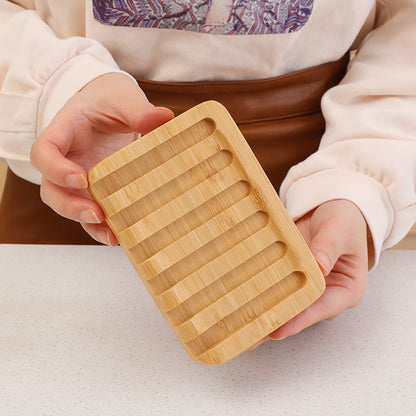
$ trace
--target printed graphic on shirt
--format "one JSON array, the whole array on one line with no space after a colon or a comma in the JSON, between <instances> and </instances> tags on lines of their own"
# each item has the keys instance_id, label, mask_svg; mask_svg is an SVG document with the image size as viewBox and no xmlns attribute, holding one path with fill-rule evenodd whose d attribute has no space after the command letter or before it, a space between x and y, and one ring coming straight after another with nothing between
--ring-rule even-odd
<instances>
[{"instance_id":1,"label":"printed graphic on shirt","mask_svg":"<svg viewBox=\"0 0 416 416\"><path fill-rule=\"evenodd\" d=\"M314 1L310 0L93 0L93 10L95 19L104 24L120 26L169 29L186 30L200 32L226 35L261 34L271 34L288 33L297 31L305 25L311 15Z\"/></svg>"}]
</instances>

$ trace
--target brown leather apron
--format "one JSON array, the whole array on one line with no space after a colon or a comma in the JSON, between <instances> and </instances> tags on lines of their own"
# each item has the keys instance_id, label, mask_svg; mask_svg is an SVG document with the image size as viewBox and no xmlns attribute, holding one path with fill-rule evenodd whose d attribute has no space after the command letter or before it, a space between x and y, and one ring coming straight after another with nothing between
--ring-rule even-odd
<instances>
[{"instance_id":1,"label":"brown leather apron","mask_svg":"<svg viewBox=\"0 0 416 416\"><path fill-rule=\"evenodd\" d=\"M320 106L322 95L330 88L338 84L345 74L348 62L348 55L338 61L299 71L273 78L249 81L223 81L183 83L156 82L136 79L148 98L155 105L170 108L177 115L199 103L208 100L217 100L226 106L259 160L271 181L277 190L290 167L303 160L309 155L317 150L325 125ZM84 232L80 224L61 217L40 201L39 187L16 176L9 170L7 176L2 200L0 206L0 243L53 244L98 244Z\"/></svg>"}]
</instances>

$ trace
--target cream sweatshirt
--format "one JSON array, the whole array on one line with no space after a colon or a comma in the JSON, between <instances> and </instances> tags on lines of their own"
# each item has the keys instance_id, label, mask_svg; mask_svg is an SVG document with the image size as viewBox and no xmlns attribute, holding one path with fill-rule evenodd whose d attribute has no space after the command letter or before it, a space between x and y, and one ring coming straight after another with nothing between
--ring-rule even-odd
<instances>
[{"instance_id":1,"label":"cream sweatshirt","mask_svg":"<svg viewBox=\"0 0 416 416\"><path fill-rule=\"evenodd\" d=\"M374 241L376 263L382 249L392 246L404 236L416 220L416 0L144 0L26 0L10 1L0 0L0 155L17 175L35 183L40 183L40 174L30 164L29 156L32 143L66 101L89 81L105 73L123 71L138 77L161 81L257 79L271 77L336 60L352 49L358 50L343 81L324 95L322 106L327 126L319 150L305 161L292 168L281 187L280 195L291 216L296 219L327 200L343 198L353 201L365 216Z\"/></svg>"}]
</instances>

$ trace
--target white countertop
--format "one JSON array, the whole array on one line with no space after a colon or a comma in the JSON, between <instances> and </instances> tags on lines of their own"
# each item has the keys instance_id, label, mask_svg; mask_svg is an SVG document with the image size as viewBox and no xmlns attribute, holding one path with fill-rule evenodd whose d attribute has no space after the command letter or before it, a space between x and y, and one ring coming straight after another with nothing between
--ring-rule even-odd
<instances>
[{"instance_id":1,"label":"white countertop","mask_svg":"<svg viewBox=\"0 0 416 416\"><path fill-rule=\"evenodd\" d=\"M135 415L193 415L337 415L416 415L416 251L391 251L383 253L379 266L372 272L366 297L358 308L346 311L333 321L320 323L296 336L280 341L270 341L253 351L245 353L221 366L207 367L196 364L188 357L164 320L121 249L102 247L0 245L0 416L116 415L120 416Z\"/></svg>"}]
</instances>

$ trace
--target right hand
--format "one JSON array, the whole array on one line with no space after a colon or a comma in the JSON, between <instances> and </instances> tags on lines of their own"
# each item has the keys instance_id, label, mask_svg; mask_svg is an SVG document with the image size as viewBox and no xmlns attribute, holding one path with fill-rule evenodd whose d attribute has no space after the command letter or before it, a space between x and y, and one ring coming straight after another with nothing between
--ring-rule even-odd
<instances>
[{"instance_id":1,"label":"right hand","mask_svg":"<svg viewBox=\"0 0 416 416\"><path fill-rule=\"evenodd\" d=\"M367 288L369 260L371 268L373 251L365 218L357 206L349 200L338 199L326 202L319 206L296 221L297 226L318 263L325 278L326 284L325 290L321 297L311 305L271 334L269 338L278 340L294 335L322 320L331 320L335 318L345 309L356 307L364 297Z\"/></svg>"},{"instance_id":2,"label":"right hand","mask_svg":"<svg viewBox=\"0 0 416 416\"><path fill-rule=\"evenodd\" d=\"M44 202L60 215L69 219L80 222L86 231L97 241L110 245L117 245L118 241L104 220L104 214L98 204L93 201L88 191L87 173L90 168L116 151L132 142L138 133L145 134L173 118L173 111L150 104L143 92L131 78L121 73L111 73L100 76L92 81L70 99L59 111L52 121L40 135L32 146L31 157L32 164L39 170L42 176L41 187L41 197Z\"/></svg>"}]
</instances>

